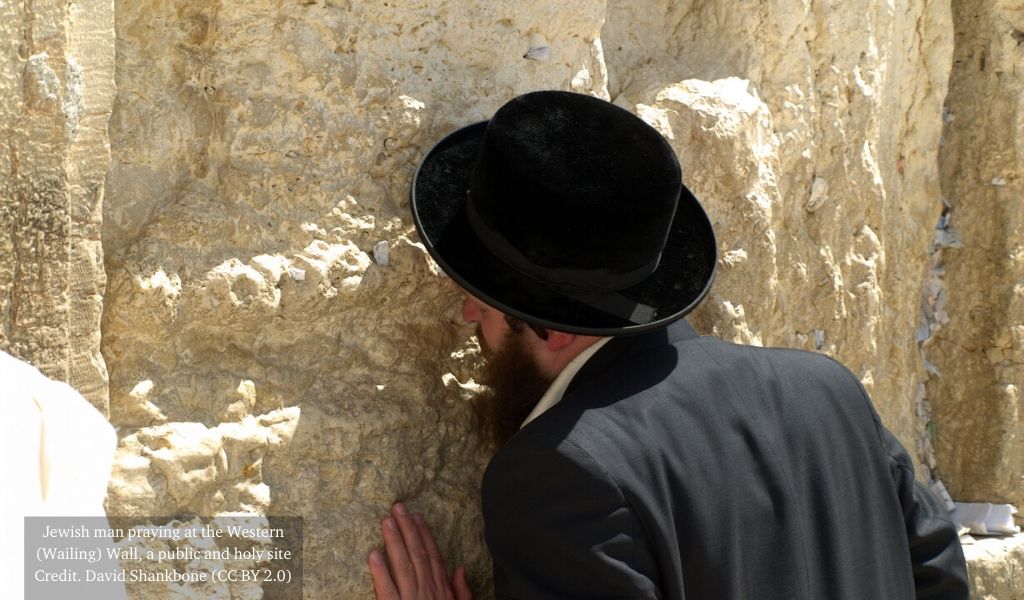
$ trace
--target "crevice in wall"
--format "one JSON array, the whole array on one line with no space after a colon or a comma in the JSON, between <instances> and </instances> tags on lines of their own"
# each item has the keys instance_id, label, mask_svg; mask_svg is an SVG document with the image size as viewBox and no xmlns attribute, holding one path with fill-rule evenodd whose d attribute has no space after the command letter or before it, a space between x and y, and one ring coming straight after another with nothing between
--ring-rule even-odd
<instances>
[{"instance_id":1,"label":"crevice in wall","mask_svg":"<svg viewBox=\"0 0 1024 600\"><path fill-rule=\"evenodd\" d=\"M963 246L960 234L952 225L952 210L943 198L943 208L935 228L934 237L929 247L928 258L922 283L920 316L916 336L916 340L927 379L938 379L941 375L938 367L928 360L928 349L940 329L950 321L946 308L945 267L942 254L946 248L959 248ZM915 393L915 409L917 417L917 427L915 441L917 456L922 468L921 478L928 481L938 478L936 457L933 445L936 432L936 427L925 383L921 381Z\"/></svg>"}]
</instances>

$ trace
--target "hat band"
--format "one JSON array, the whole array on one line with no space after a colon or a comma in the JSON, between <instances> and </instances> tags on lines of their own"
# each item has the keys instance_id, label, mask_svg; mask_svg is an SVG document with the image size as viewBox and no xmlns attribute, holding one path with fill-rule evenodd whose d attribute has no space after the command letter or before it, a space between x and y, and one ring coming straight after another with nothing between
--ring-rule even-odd
<instances>
[{"instance_id":1,"label":"hat band","mask_svg":"<svg viewBox=\"0 0 1024 600\"><path fill-rule=\"evenodd\" d=\"M477 210L470 196L465 204L468 223L478 238L494 255L511 268L538 281L554 286L589 292L606 292L622 290L642 282L654 272L659 265L661 257L660 253L651 261L638 268L623 272L613 272L607 269L572 269L543 267L533 262L514 246L499 232L486 223Z\"/></svg>"}]
</instances>

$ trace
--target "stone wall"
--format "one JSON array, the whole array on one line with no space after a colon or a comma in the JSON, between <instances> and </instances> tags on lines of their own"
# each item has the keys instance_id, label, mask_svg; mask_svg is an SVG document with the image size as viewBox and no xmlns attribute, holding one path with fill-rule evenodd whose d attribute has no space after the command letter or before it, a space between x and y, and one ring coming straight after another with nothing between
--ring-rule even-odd
<instances>
[{"instance_id":1,"label":"stone wall","mask_svg":"<svg viewBox=\"0 0 1024 600\"><path fill-rule=\"evenodd\" d=\"M447 555L466 561L480 582L489 574L489 558L483 550L477 488L486 457L472 431L463 395L478 357L466 327L457 327L458 294L451 282L439 275L414 236L407 200L411 176L418 160L437 138L458 126L486 118L510 97L532 89L555 88L606 94L599 35L604 12L599 1L564 6L540 1L502 5L420 2L288 3L260 0L239 5L155 0L117 3L117 99L110 128L113 157L103 221L109 283L104 321L104 353L110 364L112 419L123 437L108 507L118 513L250 511L305 516L306 590L311 597L360 598L370 594L365 555L380 542L378 522L398 497L429 518ZM522 59L539 31L551 41L547 61Z\"/></svg>"},{"instance_id":2,"label":"stone wall","mask_svg":"<svg viewBox=\"0 0 1024 600\"><path fill-rule=\"evenodd\" d=\"M408 210L409 181L418 160L436 139L460 125L482 120L515 94L548 87L596 94L635 111L668 136L684 167L684 179L708 208L719 235L719 280L692 320L700 331L747 343L801 347L834 354L861 378L887 424L963 499L1021 499L1018 390L1020 383L1020 149L1020 36L1001 25L1021 16L1005 3L898 2L833 4L775 0L740 9L727 3L660 0L492 3L332 0L294 4L257 0L242 4L165 0L59 5L38 1L0 3L0 127L8 148L0 154L0 344L79 388L100 407L108 409L121 438L107 512L127 516L248 512L305 517L306 591L312 597L369 598L365 554L380 543L376 523L396 498L427 514L445 555L466 563L482 592L489 572L476 496L485 457L466 410L480 351L458 314L458 293L418 244ZM915 335L933 228L943 210L940 181L965 247L943 253L950 319L925 348L942 375L927 384L935 421L923 410L925 373ZM944 139L942 107L950 88ZM929 454L934 432L938 463Z\"/></svg>"},{"instance_id":3,"label":"stone wall","mask_svg":"<svg viewBox=\"0 0 1024 600\"><path fill-rule=\"evenodd\" d=\"M0 348L33 364L49 376L70 383L102 411L107 412L107 372L100 350L100 320L105 279L100 234L104 178L110 162L107 127L114 96L114 30L112 2L17 1L0 3L0 279Z\"/></svg>"},{"instance_id":4,"label":"stone wall","mask_svg":"<svg viewBox=\"0 0 1024 600\"><path fill-rule=\"evenodd\" d=\"M926 352L940 374L928 387L938 425L936 450L943 475L955 497L974 500L1011 502L1024 507L1024 417L1021 406L1024 383L1024 153L1024 8L1017 2L981 0L955 4L954 20L957 42L953 65L941 165L943 195L949 206L949 219L960 235L962 247L943 251L946 308L950 321L937 331Z\"/></svg>"},{"instance_id":5,"label":"stone wall","mask_svg":"<svg viewBox=\"0 0 1024 600\"><path fill-rule=\"evenodd\" d=\"M693 321L705 331L742 342L816 349L837 357L859 376L889 427L911 447L926 445L913 403L924 378L913 336L918 321L920 285L932 229L941 209L936 161L953 39L949 6L938 2L820 4L789 0L758 3L758 10L740 10L727 3L612 0L603 38L612 96L658 125L680 153L685 179L708 207L719 236L721 261L718 282Z\"/></svg>"}]
</instances>

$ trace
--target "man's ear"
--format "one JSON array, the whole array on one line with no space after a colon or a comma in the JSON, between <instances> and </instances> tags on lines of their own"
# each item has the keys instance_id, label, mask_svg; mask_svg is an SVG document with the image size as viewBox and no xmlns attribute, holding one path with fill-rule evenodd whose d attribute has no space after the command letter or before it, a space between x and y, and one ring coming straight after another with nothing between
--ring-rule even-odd
<instances>
[{"instance_id":1,"label":"man's ear","mask_svg":"<svg viewBox=\"0 0 1024 600\"><path fill-rule=\"evenodd\" d=\"M578 336L575 334L551 330L548 330L549 334L546 343L547 349L552 352L557 352L572 344L576 340Z\"/></svg>"}]
</instances>

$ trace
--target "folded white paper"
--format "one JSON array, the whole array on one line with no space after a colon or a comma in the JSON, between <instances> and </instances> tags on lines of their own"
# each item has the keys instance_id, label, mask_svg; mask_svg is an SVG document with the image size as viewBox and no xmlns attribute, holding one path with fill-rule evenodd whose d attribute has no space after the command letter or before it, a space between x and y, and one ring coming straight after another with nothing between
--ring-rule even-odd
<instances>
[{"instance_id":1,"label":"folded white paper","mask_svg":"<svg viewBox=\"0 0 1024 600\"><path fill-rule=\"evenodd\" d=\"M1008 504L972 503L956 502L956 507L952 514L952 518L958 527L967 527L970 533L976 535L1002 535L1019 533L1021 528L1014 523L1013 515L1017 513L1016 508Z\"/></svg>"}]
</instances>

